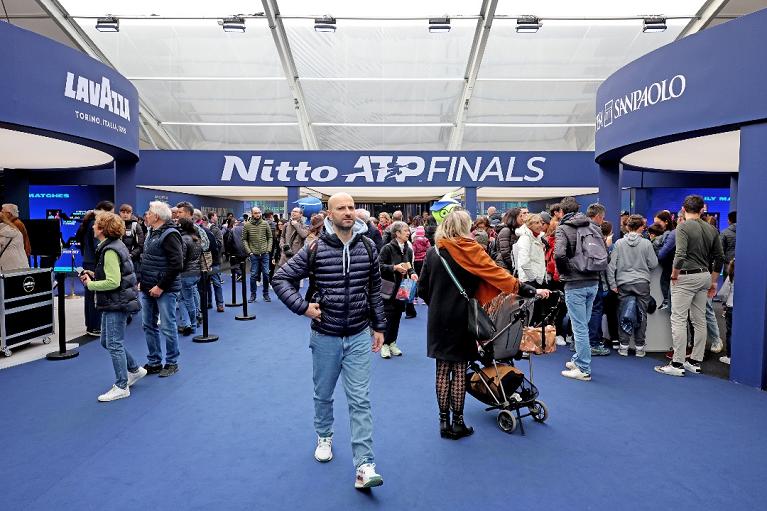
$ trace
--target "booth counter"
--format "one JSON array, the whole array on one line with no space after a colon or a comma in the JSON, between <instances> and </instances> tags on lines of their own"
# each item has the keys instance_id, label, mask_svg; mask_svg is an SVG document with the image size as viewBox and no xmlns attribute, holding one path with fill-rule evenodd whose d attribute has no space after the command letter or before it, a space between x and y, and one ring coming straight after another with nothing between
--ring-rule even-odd
<instances>
[{"instance_id":1,"label":"booth counter","mask_svg":"<svg viewBox=\"0 0 767 511\"><path fill-rule=\"evenodd\" d=\"M51 342L51 336L55 330L52 277L51 269L33 268L0 273L0 348L6 357L12 356L11 349L28 344L34 340L42 337L43 343L47 344Z\"/></svg>"}]
</instances>

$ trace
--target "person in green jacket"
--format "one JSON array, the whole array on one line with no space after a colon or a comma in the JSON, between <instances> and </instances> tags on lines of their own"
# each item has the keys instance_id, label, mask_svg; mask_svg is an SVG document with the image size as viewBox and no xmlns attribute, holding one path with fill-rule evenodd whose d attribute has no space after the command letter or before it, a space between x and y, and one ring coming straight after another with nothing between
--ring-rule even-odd
<instances>
[{"instance_id":1,"label":"person in green jacket","mask_svg":"<svg viewBox=\"0 0 767 511\"><path fill-rule=\"evenodd\" d=\"M263 296L265 302L270 302L269 289L269 272L273 238L271 226L263 219L261 209L253 206L251 218L243 227L242 236L243 248L248 254L251 265L251 282L250 286L251 292L249 302L256 302L257 283L259 278L263 278Z\"/></svg>"},{"instance_id":2,"label":"person in green jacket","mask_svg":"<svg viewBox=\"0 0 767 511\"><path fill-rule=\"evenodd\" d=\"M98 401L107 402L130 396L130 386L147 374L147 370L140 366L124 346L126 323L128 315L139 310L137 282L130 253L122 240L125 230L125 224L119 216L110 212L104 212L97 214L92 229L96 239L99 243L95 251L97 259L95 271L86 270L81 273L80 278L85 287L96 294L96 309L101 312L101 345L110 352L116 378L115 383L110 390L98 397Z\"/></svg>"}]
</instances>

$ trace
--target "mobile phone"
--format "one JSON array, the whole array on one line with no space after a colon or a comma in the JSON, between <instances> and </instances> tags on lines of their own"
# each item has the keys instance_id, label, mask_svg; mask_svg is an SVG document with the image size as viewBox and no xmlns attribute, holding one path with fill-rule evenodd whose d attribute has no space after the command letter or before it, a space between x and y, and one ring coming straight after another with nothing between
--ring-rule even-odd
<instances>
[{"instance_id":1,"label":"mobile phone","mask_svg":"<svg viewBox=\"0 0 767 511\"><path fill-rule=\"evenodd\" d=\"M77 267L73 270L77 273L78 276L82 274L84 272L84 268L82 267Z\"/></svg>"}]
</instances>

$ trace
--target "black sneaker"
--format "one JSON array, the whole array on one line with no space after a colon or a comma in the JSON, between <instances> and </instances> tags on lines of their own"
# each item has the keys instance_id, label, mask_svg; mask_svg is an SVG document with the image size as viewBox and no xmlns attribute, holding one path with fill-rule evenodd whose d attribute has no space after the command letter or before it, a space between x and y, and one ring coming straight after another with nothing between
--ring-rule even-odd
<instances>
[{"instance_id":1,"label":"black sneaker","mask_svg":"<svg viewBox=\"0 0 767 511\"><path fill-rule=\"evenodd\" d=\"M269 295L264 295L263 300L264 298L264 302L271 302L271 299Z\"/></svg>"},{"instance_id":2,"label":"black sneaker","mask_svg":"<svg viewBox=\"0 0 767 511\"><path fill-rule=\"evenodd\" d=\"M251 294L250 298L248 299L248 303L253 303L257 301L257 298L255 294Z\"/></svg>"},{"instance_id":3,"label":"black sneaker","mask_svg":"<svg viewBox=\"0 0 767 511\"><path fill-rule=\"evenodd\" d=\"M148 375L152 374L156 374L160 373L163 369L163 367L161 364L157 365L146 364L143 366L145 370L146 369Z\"/></svg>"},{"instance_id":4,"label":"black sneaker","mask_svg":"<svg viewBox=\"0 0 767 511\"><path fill-rule=\"evenodd\" d=\"M163 369L159 372L159 377L162 378L168 377L178 372L178 365L176 364L166 364Z\"/></svg>"},{"instance_id":5,"label":"black sneaker","mask_svg":"<svg viewBox=\"0 0 767 511\"><path fill-rule=\"evenodd\" d=\"M190 326L184 327L181 333L185 336L189 336L193 334L195 330L195 329Z\"/></svg>"}]
</instances>

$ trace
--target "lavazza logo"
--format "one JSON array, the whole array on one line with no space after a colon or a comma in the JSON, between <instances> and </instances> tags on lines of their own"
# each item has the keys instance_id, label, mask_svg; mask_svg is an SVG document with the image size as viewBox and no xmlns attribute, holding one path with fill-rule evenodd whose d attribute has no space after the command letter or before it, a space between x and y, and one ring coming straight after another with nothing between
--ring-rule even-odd
<instances>
[{"instance_id":1,"label":"lavazza logo","mask_svg":"<svg viewBox=\"0 0 767 511\"><path fill-rule=\"evenodd\" d=\"M111 88L110 80L102 76L100 81L94 81L86 77L77 75L71 72L67 72L64 93L65 97L86 103L117 116L130 122L130 100ZM76 110L74 112L77 119L102 126L106 129L111 129L123 134L127 133L126 127L98 115Z\"/></svg>"},{"instance_id":2,"label":"lavazza logo","mask_svg":"<svg viewBox=\"0 0 767 511\"><path fill-rule=\"evenodd\" d=\"M361 155L351 171L340 171L335 166L326 165L311 167L307 161L300 161L296 166L289 161L277 161L253 155L247 165L241 157L226 155L220 181L230 181L235 173L244 181L257 182L330 182L342 177L346 183L383 183L400 184L404 183L459 182L469 180L473 182L538 182L544 177L544 170L541 166L547 159L541 156L530 157L526 162L518 161L516 157L469 158L458 156L436 156L426 159L418 156L402 155Z\"/></svg>"},{"instance_id":3,"label":"lavazza logo","mask_svg":"<svg viewBox=\"0 0 767 511\"><path fill-rule=\"evenodd\" d=\"M681 97L686 89L686 76L679 74L671 78L656 82L618 98L612 99L606 102L602 111L596 113L596 131L609 126L617 119L638 110Z\"/></svg>"}]
</instances>

